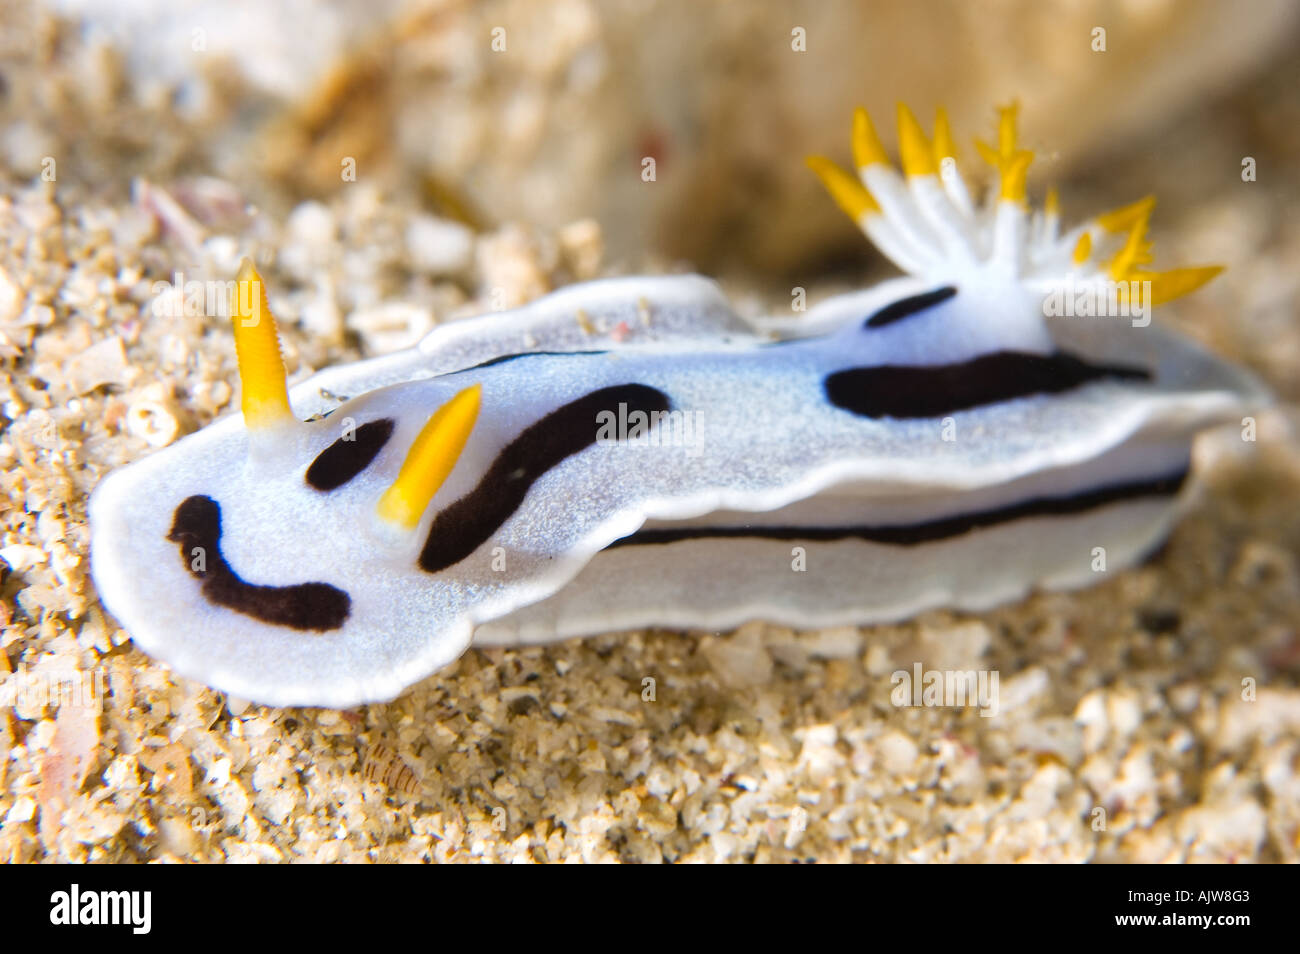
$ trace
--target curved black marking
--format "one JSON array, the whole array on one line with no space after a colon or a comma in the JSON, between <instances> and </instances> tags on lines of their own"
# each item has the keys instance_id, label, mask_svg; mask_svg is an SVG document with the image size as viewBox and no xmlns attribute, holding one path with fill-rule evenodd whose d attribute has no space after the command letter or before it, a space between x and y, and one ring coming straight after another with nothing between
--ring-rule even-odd
<instances>
[{"instance_id":1,"label":"curved black marking","mask_svg":"<svg viewBox=\"0 0 1300 954\"><path fill-rule=\"evenodd\" d=\"M962 535L971 531L1034 516L1064 516L1082 513L1111 503L1152 496L1171 496L1177 493L1188 475L1188 468L1157 478L1109 486L1062 497L1042 497L1003 507L912 524L867 526L823 527L779 526L755 527L698 527L643 530L615 541L606 549L630 545L656 545L703 538L759 538L827 542L854 539L870 542L908 546L932 542Z\"/></svg>"},{"instance_id":2,"label":"curved black marking","mask_svg":"<svg viewBox=\"0 0 1300 954\"><path fill-rule=\"evenodd\" d=\"M463 560L481 546L521 505L530 487L540 476L570 456L594 444L598 436L598 415L606 410L618 415L623 404L628 414L638 411L650 414L669 410L670 402L667 394L647 385L629 384L599 389L561 407L532 424L500 452L475 489L446 507L435 517L419 559L419 567L429 572L438 572Z\"/></svg>"},{"instance_id":3,"label":"curved black marking","mask_svg":"<svg viewBox=\"0 0 1300 954\"><path fill-rule=\"evenodd\" d=\"M864 328L880 328L926 310L955 296L958 290L955 286L945 286L929 292L898 300L884 307L869 318L864 324Z\"/></svg>"},{"instance_id":4,"label":"curved black marking","mask_svg":"<svg viewBox=\"0 0 1300 954\"><path fill-rule=\"evenodd\" d=\"M306 472L305 479L310 486L321 491L331 491L351 480L370 464L392 435L395 422L389 417L361 424L350 436L341 437L323 450L315 459Z\"/></svg>"},{"instance_id":5,"label":"curved black marking","mask_svg":"<svg viewBox=\"0 0 1300 954\"><path fill-rule=\"evenodd\" d=\"M457 374L499 365L520 359L539 356L589 356L610 354L607 350L586 350L582 351L541 351L514 353L498 356L473 365L447 372L446 375Z\"/></svg>"},{"instance_id":6,"label":"curved black marking","mask_svg":"<svg viewBox=\"0 0 1300 954\"><path fill-rule=\"evenodd\" d=\"M168 539L180 544L180 556L191 575L201 582L202 593L209 602L231 609L267 623L303 630L325 631L340 628L350 614L350 596L345 592L327 583L313 582L288 586L264 586L247 583L232 570L220 552L221 522L220 506L211 498L201 494L187 497L176 509ZM195 569L195 548L201 548L204 569Z\"/></svg>"},{"instance_id":7,"label":"curved black marking","mask_svg":"<svg viewBox=\"0 0 1300 954\"><path fill-rule=\"evenodd\" d=\"M846 369L826 376L825 389L830 403L855 414L872 418L889 417L904 419L937 417L976 407L1039 394L1059 393L1099 379L1149 380L1152 374L1143 368L1121 365L1096 365L1063 351L1045 355L1014 351L988 353L962 363L938 366L887 365Z\"/></svg>"}]
</instances>

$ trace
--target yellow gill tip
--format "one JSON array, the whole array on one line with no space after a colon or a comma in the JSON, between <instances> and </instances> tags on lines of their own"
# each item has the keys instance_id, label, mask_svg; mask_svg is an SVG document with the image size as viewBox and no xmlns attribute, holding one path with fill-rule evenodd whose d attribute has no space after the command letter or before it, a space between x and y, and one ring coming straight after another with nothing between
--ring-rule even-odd
<instances>
[{"instance_id":1,"label":"yellow gill tip","mask_svg":"<svg viewBox=\"0 0 1300 954\"><path fill-rule=\"evenodd\" d=\"M1017 151L1017 124L1019 105L1018 101L1013 100L1010 104L998 108L998 151L1003 160L1010 160Z\"/></svg>"},{"instance_id":2,"label":"yellow gill tip","mask_svg":"<svg viewBox=\"0 0 1300 954\"><path fill-rule=\"evenodd\" d=\"M394 482L379 499L376 509L379 516L390 524L406 530L414 529L437 490L441 487L459 459L477 419L481 403L481 384L476 383L458 393L433 413L413 442Z\"/></svg>"},{"instance_id":3,"label":"yellow gill tip","mask_svg":"<svg viewBox=\"0 0 1300 954\"><path fill-rule=\"evenodd\" d=\"M942 165L943 160L947 158L955 159L957 154L956 145L952 135L948 116L945 108L941 106L936 109L933 143L933 150L936 163Z\"/></svg>"},{"instance_id":4,"label":"yellow gill tip","mask_svg":"<svg viewBox=\"0 0 1300 954\"><path fill-rule=\"evenodd\" d=\"M288 400L285 368L279 344L275 320L268 303L265 284L251 260L244 257L237 275L235 292L229 304L242 394L241 401L246 426L251 430L260 430L295 421Z\"/></svg>"},{"instance_id":5,"label":"yellow gill tip","mask_svg":"<svg viewBox=\"0 0 1300 954\"><path fill-rule=\"evenodd\" d=\"M932 146L915 116L905 103L899 102L897 106L897 116L901 161L905 174L910 177L932 175L937 173L937 165Z\"/></svg>"},{"instance_id":6,"label":"yellow gill tip","mask_svg":"<svg viewBox=\"0 0 1300 954\"><path fill-rule=\"evenodd\" d=\"M1080 236L1072 253L1071 259L1073 264L1077 266L1086 263L1091 255L1092 247L1091 234L1085 231Z\"/></svg>"},{"instance_id":7,"label":"yellow gill tip","mask_svg":"<svg viewBox=\"0 0 1300 954\"><path fill-rule=\"evenodd\" d=\"M1027 188L1027 171L1033 158L1033 152L1021 151L1008 161L1001 170L1000 189L999 195L1001 199L1023 204L1026 200Z\"/></svg>"},{"instance_id":8,"label":"yellow gill tip","mask_svg":"<svg viewBox=\"0 0 1300 954\"><path fill-rule=\"evenodd\" d=\"M1152 259L1152 242L1146 241L1146 237L1152 205L1147 205L1144 209L1132 217L1128 235L1123 245L1110 262L1108 269L1112 279L1119 281L1128 279L1141 265L1149 263Z\"/></svg>"},{"instance_id":9,"label":"yellow gill tip","mask_svg":"<svg viewBox=\"0 0 1300 954\"><path fill-rule=\"evenodd\" d=\"M1116 233L1130 231L1138 221L1149 220L1156 204L1156 197L1152 194L1134 202L1103 213L1096 217L1097 224L1108 231Z\"/></svg>"},{"instance_id":10,"label":"yellow gill tip","mask_svg":"<svg viewBox=\"0 0 1300 954\"><path fill-rule=\"evenodd\" d=\"M839 207L857 224L864 215L879 213L880 208L870 193L857 178L842 169L824 156L808 156L805 161L809 168L816 174Z\"/></svg>"},{"instance_id":11,"label":"yellow gill tip","mask_svg":"<svg viewBox=\"0 0 1300 954\"><path fill-rule=\"evenodd\" d=\"M1155 307L1191 293L1209 282L1224 270L1223 265L1212 265L1180 268L1161 272L1150 272L1136 271L1129 274L1128 280L1144 283L1150 282L1150 306Z\"/></svg>"},{"instance_id":12,"label":"yellow gill tip","mask_svg":"<svg viewBox=\"0 0 1300 954\"><path fill-rule=\"evenodd\" d=\"M875 164L889 164L889 158L880 141L869 114L865 108L859 107L855 110L853 123L852 144L855 166L860 170Z\"/></svg>"},{"instance_id":13,"label":"yellow gill tip","mask_svg":"<svg viewBox=\"0 0 1300 954\"><path fill-rule=\"evenodd\" d=\"M998 139L996 148L980 140L976 140L977 152L985 162L997 169L1000 177L1000 198L1023 203L1025 199L1025 185L1028 168L1034 156L1033 152L1018 148L1016 127L1019 104L1014 100L1010 105L998 108Z\"/></svg>"},{"instance_id":14,"label":"yellow gill tip","mask_svg":"<svg viewBox=\"0 0 1300 954\"><path fill-rule=\"evenodd\" d=\"M1059 193L1056 187L1052 186L1047 190L1044 206L1045 215L1051 217L1059 217L1060 211L1060 204Z\"/></svg>"}]
</instances>

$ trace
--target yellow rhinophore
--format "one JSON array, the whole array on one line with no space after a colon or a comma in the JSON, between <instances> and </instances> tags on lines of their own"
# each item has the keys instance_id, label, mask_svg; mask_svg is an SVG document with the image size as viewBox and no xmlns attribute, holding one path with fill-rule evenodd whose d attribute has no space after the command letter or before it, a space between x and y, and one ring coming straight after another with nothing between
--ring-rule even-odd
<instances>
[{"instance_id":1,"label":"yellow rhinophore","mask_svg":"<svg viewBox=\"0 0 1300 954\"><path fill-rule=\"evenodd\" d=\"M245 257L237 275L235 292L230 307L242 393L242 409L247 427L251 430L263 430L295 421L288 400L285 368L279 345L275 320L268 303L264 282L251 261Z\"/></svg>"},{"instance_id":2,"label":"yellow rhinophore","mask_svg":"<svg viewBox=\"0 0 1300 954\"><path fill-rule=\"evenodd\" d=\"M379 516L389 523L408 530L416 526L432 498L450 473L460 456L477 419L481 401L481 384L475 384L460 392L433 414L413 442L394 482L379 499L377 509Z\"/></svg>"}]
</instances>

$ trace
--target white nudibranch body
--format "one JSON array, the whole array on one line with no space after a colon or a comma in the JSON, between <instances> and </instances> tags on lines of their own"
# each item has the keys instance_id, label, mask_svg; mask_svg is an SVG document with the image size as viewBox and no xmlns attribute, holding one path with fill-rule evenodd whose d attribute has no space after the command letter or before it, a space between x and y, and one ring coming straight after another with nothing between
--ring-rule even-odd
<instances>
[{"instance_id":1,"label":"white nudibranch body","mask_svg":"<svg viewBox=\"0 0 1300 954\"><path fill-rule=\"evenodd\" d=\"M809 160L838 202L907 276L824 302L805 315L751 325L737 316L712 282L696 276L609 279L570 287L516 310L439 327L412 350L323 371L287 390L274 321L252 265L241 270L233 312L243 409L105 478L90 500L92 572L103 601L141 647L186 675L259 703L343 706L389 699L476 644L511 645L647 626L723 629L757 617L800 628L898 619L940 605L979 611L1041 587L1084 586L1139 560L1163 538L1175 516L1197 431L1240 418L1267 397L1251 377L1147 319L1151 306L1196 288L1218 269L1148 272L1150 199L1098 217L1062 235L1055 199L1031 215L1024 197L1029 154L1016 146L1014 108L1002 110L997 145L978 148L997 171L987 202L977 203L957 169L947 118L940 113L932 141L900 106L901 175L889 162L864 111L854 123L855 178L820 158Z\"/></svg>"}]
</instances>

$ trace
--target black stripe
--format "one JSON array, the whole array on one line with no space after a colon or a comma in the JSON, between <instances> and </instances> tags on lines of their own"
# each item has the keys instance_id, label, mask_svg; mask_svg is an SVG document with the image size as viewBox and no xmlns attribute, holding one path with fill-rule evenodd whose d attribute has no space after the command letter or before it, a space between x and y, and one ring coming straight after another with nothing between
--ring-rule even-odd
<instances>
[{"instance_id":1,"label":"black stripe","mask_svg":"<svg viewBox=\"0 0 1300 954\"><path fill-rule=\"evenodd\" d=\"M361 424L350 434L339 438L320 453L306 471L305 481L316 490L330 491L348 482L368 466L390 438L394 428L394 420L385 418Z\"/></svg>"},{"instance_id":2,"label":"black stripe","mask_svg":"<svg viewBox=\"0 0 1300 954\"><path fill-rule=\"evenodd\" d=\"M232 570L220 551L221 514L219 505L210 497L195 494L184 500L176 510L168 539L180 544L180 557L192 576L201 581L201 591L209 602L231 609L267 623L303 630L325 631L341 627L350 613L350 598L346 592L326 583L312 582L287 586L264 586L246 583ZM202 549L203 569L195 569L196 548Z\"/></svg>"},{"instance_id":3,"label":"black stripe","mask_svg":"<svg viewBox=\"0 0 1300 954\"><path fill-rule=\"evenodd\" d=\"M429 572L437 572L459 563L490 538L521 505L530 487L538 478L570 456L596 443L599 431L598 415L606 410L617 415L621 403L629 414L639 411L649 414L669 410L669 397L655 388L635 383L600 389L561 407L531 425L502 450L474 490L447 506L435 517L419 559L419 567Z\"/></svg>"},{"instance_id":4,"label":"black stripe","mask_svg":"<svg viewBox=\"0 0 1300 954\"><path fill-rule=\"evenodd\" d=\"M1144 368L1122 365L1096 365L1063 351L1045 355L1014 351L998 351L956 364L936 366L887 365L851 368L830 374L824 382L829 402L855 414L872 418L889 417L904 419L937 417L976 407L1033 395L1059 393L1100 379L1149 380L1152 375Z\"/></svg>"},{"instance_id":5,"label":"black stripe","mask_svg":"<svg viewBox=\"0 0 1300 954\"><path fill-rule=\"evenodd\" d=\"M895 301L878 311L865 322L864 328L880 328L926 310L955 296L957 292L956 286L945 286L929 292Z\"/></svg>"},{"instance_id":6,"label":"black stripe","mask_svg":"<svg viewBox=\"0 0 1300 954\"><path fill-rule=\"evenodd\" d=\"M1185 469L1157 478L1109 486L1064 497L1036 498L1017 504L914 524L834 527L803 527L797 526L665 528L640 531L614 542L609 548L628 545L656 545L703 538L755 538L825 542L854 539L877 543L909 546L955 537L975 530L1034 516L1061 516L1081 513L1115 502L1151 496L1169 496L1177 494L1189 471Z\"/></svg>"}]
</instances>

